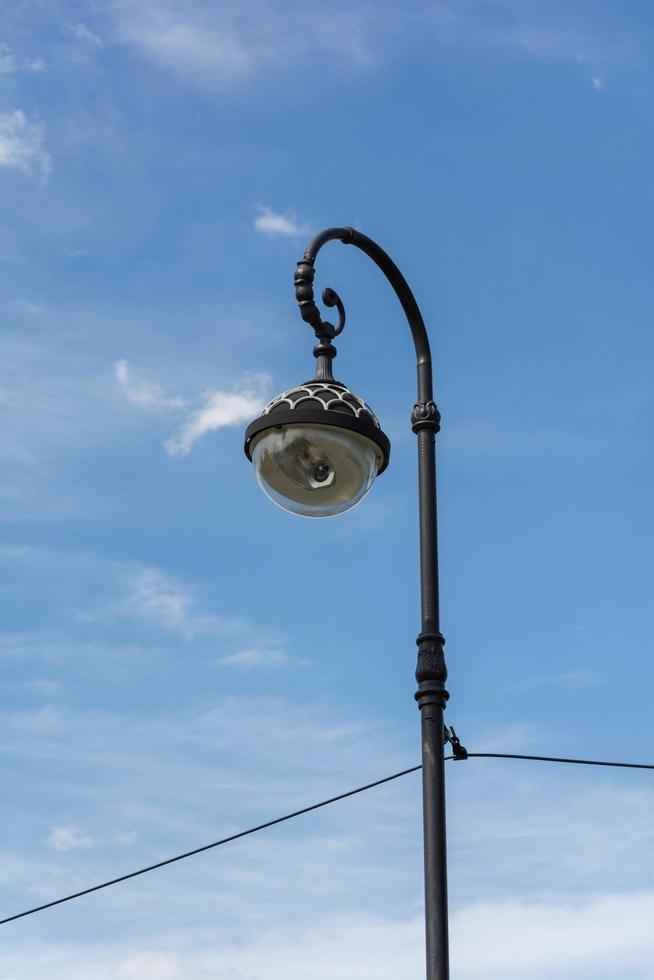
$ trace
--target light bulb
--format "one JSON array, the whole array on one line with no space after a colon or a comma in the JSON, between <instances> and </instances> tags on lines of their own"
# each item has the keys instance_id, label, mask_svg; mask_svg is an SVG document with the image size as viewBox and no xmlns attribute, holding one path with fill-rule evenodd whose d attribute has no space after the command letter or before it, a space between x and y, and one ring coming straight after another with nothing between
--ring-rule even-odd
<instances>
[{"instance_id":1,"label":"light bulb","mask_svg":"<svg viewBox=\"0 0 654 980\"><path fill-rule=\"evenodd\" d=\"M364 497L375 478L383 458L378 446L362 434L338 426L299 422L268 428L252 439L252 457L259 485L271 500L288 511L307 517L325 517L337 515L353 507Z\"/></svg>"}]
</instances>

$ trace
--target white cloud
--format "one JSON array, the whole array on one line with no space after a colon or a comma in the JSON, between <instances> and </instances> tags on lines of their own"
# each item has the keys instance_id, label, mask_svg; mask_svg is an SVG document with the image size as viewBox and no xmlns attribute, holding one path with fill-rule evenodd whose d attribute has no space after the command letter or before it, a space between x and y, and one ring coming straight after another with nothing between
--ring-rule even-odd
<instances>
[{"instance_id":1,"label":"white cloud","mask_svg":"<svg viewBox=\"0 0 654 980\"><path fill-rule=\"evenodd\" d=\"M453 966L461 980L548 980L555 976L560 980L591 976L600 980L611 978L650 978L654 952L654 892L597 896L581 901L558 900L531 902L513 899L500 903L481 903L464 909L453 918Z\"/></svg>"},{"instance_id":2,"label":"white cloud","mask_svg":"<svg viewBox=\"0 0 654 980\"><path fill-rule=\"evenodd\" d=\"M57 665L48 668L56 678L63 662L95 665L103 661L111 671L161 655L161 635L133 637L134 620L187 638L204 637L210 640L212 657L222 652L253 648L256 643L262 650L277 651L284 647L285 637L265 626L259 617L253 625L237 616L216 612L214 600L201 587L178 578L155 566L133 562L111 561L91 553L13 547L0 549L0 561L22 569L22 589L32 591L44 605L46 594L57 606L51 623L46 620L40 628L0 633L0 658L44 661ZM121 635L117 638L88 629L89 624L117 626ZM129 629L127 641L122 631L126 623ZM62 582L68 583L63 591L59 591ZM216 648L218 638L223 645Z\"/></svg>"},{"instance_id":3,"label":"white cloud","mask_svg":"<svg viewBox=\"0 0 654 980\"><path fill-rule=\"evenodd\" d=\"M232 654L219 658L217 662L220 665L238 667L236 668L265 667L276 667L289 663L289 656L280 650L275 649L255 648L244 649Z\"/></svg>"},{"instance_id":4,"label":"white cloud","mask_svg":"<svg viewBox=\"0 0 654 980\"><path fill-rule=\"evenodd\" d=\"M42 58L37 58L26 60L16 57L10 47L6 44L0 42L0 76L12 74L23 71L32 72L40 72L45 70L45 63Z\"/></svg>"},{"instance_id":5,"label":"white cloud","mask_svg":"<svg viewBox=\"0 0 654 980\"><path fill-rule=\"evenodd\" d=\"M130 576L128 583L130 594L129 602L140 615L167 629L180 633L187 638L192 638L205 620L193 614L194 600L190 592L155 568L145 568Z\"/></svg>"},{"instance_id":6,"label":"white cloud","mask_svg":"<svg viewBox=\"0 0 654 980\"><path fill-rule=\"evenodd\" d=\"M227 940L216 927L197 933L192 929L185 941L161 933L144 947L122 955L114 949L81 945L32 949L28 959L23 951L4 953L2 963L8 975L19 980L47 974L50 980L114 980L199 980L209 978L291 980L332 980L337 976L352 980L410 980L424 973L424 923L420 915L366 915L358 909L348 916L326 913L322 904L314 916L320 922L276 929L259 927L241 930L241 941ZM459 980L613 980L652 980L654 893L611 894L578 902L523 902L515 899L504 903L472 904L458 909L451 921L451 973Z\"/></svg>"},{"instance_id":7,"label":"white cloud","mask_svg":"<svg viewBox=\"0 0 654 980\"><path fill-rule=\"evenodd\" d=\"M591 79L593 87L596 91L600 91L604 89L605 85L604 79L599 76L595 76Z\"/></svg>"},{"instance_id":8,"label":"white cloud","mask_svg":"<svg viewBox=\"0 0 654 980\"><path fill-rule=\"evenodd\" d=\"M310 230L306 224L300 223L293 212L278 213L263 205L259 210L259 214L254 221L254 226L256 230L270 236L290 237L294 238L308 234Z\"/></svg>"},{"instance_id":9,"label":"white cloud","mask_svg":"<svg viewBox=\"0 0 654 980\"><path fill-rule=\"evenodd\" d=\"M0 75L13 73L15 70L15 61L11 49L5 43L0 43Z\"/></svg>"},{"instance_id":10,"label":"white cloud","mask_svg":"<svg viewBox=\"0 0 654 980\"><path fill-rule=\"evenodd\" d=\"M252 376L245 380L240 388L232 391L211 390L204 393L201 406L188 414L177 430L165 443L166 451L172 456L183 456L188 454L197 440L207 433L228 427L240 425L256 416L265 403L268 377L264 375Z\"/></svg>"},{"instance_id":11,"label":"white cloud","mask_svg":"<svg viewBox=\"0 0 654 980\"><path fill-rule=\"evenodd\" d=\"M175 954L156 952L140 952L129 956L118 966L118 975L126 980L172 980L180 975L180 966L179 957Z\"/></svg>"},{"instance_id":12,"label":"white cloud","mask_svg":"<svg viewBox=\"0 0 654 980\"><path fill-rule=\"evenodd\" d=\"M160 385L152 382L136 382L132 380L129 362L125 359L119 359L114 366L115 376L123 392L130 403L141 407L159 410L180 409L186 404L182 398L166 396Z\"/></svg>"},{"instance_id":13,"label":"white cloud","mask_svg":"<svg viewBox=\"0 0 654 980\"><path fill-rule=\"evenodd\" d=\"M114 8L115 40L129 46L157 67L174 73L184 81L210 88L231 88L251 82L259 76L287 72L320 64L347 66L351 70L369 65L373 59L374 33L383 28L384 17L369 6L354 10L346 2L334 3L326 10L317 5L290 5L272 3L267 0L253 0L247 7L236 0L222 0L221 4L205 5L190 3L167 4L149 0L128 0Z\"/></svg>"},{"instance_id":14,"label":"white cloud","mask_svg":"<svg viewBox=\"0 0 654 980\"><path fill-rule=\"evenodd\" d=\"M248 75L255 68L251 52L241 39L227 29L207 30L197 25L183 21L181 17L170 12L148 10L140 22L125 25L125 37L148 58L163 67L169 68L183 76L190 76L198 81L208 82Z\"/></svg>"},{"instance_id":15,"label":"white cloud","mask_svg":"<svg viewBox=\"0 0 654 980\"><path fill-rule=\"evenodd\" d=\"M174 411L187 410L177 429L163 444L170 456L183 456L188 454L197 440L207 433L227 427L239 425L255 416L261 410L267 398L269 379L266 374L249 375L231 391L211 389L203 393L196 401L197 407L191 407L191 402L183 398L167 396L159 384L151 382L134 382L128 360L120 359L114 366L116 380L130 403L148 409Z\"/></svg>"},{"instance_id":16,"label":"white cloud","mask_svg":"<svg viewBox=\"0 0 654 980\"><path fill-rule=\"evenodd\" d=\"M80 22L71 26L70 31L73 36L78 40L83 42L91 46L99 48L104 45L102 38L89 29L85 24Z\"/></svg>"},{"instance_id":17,"label":"white cloud","mask_svg":"<svg viewBox=\"0 0 654 980\"><path fill-rule=\"evenodd\" d=\"M156 567L138 567L126 568L119 566L116 570L118 574L118 594L114 600L104 605L78 614L79 622L92 622L120 615L135 616L157 628L176 633L187 640L202 636L214 638L219 635L240 634L247 628L238 620L205 612L194 588L172 577Z\"/></svg>"},{"instance_id":18,"label":"white cloud","mask_svg":"<svg viewBox=\"0 0 654 980\"><path fill-rule=\"evenodd\" d=\"M489 10L482 10L478 5L460 3L455 0L447 0L425 7L421 18L425 26L431 24L440 40L452 43L492 46L525 53L540 59L576 61L579 65L628 59L637 39L636 35L629 36L626 32L620 37L610 37L598 31L591 19L580 17L575 10L563 8L558 12L552 12L545 6L525 4L517 0L497 0Z\"/></svg>"},{"instance_id":19,"label":"white cloud","mask_svg":"<svg viewBox=\"0 0 654 980\"><path fill-rule=\"evenodd\" d=\"M0 115L0 166L15 168L27 173L35 169L39 170L43 178L47 177L51 170L50 159L43 145L43 126L39 123L29 123L22 110L17 110L12 113Z\"/></svg>"},{"instance_id":20,"label":"white cloud","mask_svg":"<svg viewBox=\"0 0 654 980\"><path fill-rule=\"evenodd\" d=\"M613 895L577 902L523 902L519 900L466 906L453 915L451 926L451 958L453 975L462 980L578 980L583 976L599 980L650 980L654 945L654 893ZM317 927L254 937L242 946L187 948L184 954L160 953L161 959L147 960L155 954L142 954L145 971L150 961L154 972L128 973L131 978L226 976L238 980L265 976L267 980L305 980L310 962L312 980L331 980L335 976L356 980L408 980L419 975L423 967L424 927L421 918L375 918L358 913L347 921L331 915Z\"/></svg>"},{"instance_id":21,"label":"white cloud","mask_svg":"<svg viewBox=\"0 0 654 980\"><path fill-rule=\"evenodd\" d=\"M39 315L41 312L41 308L36 304L29 300L23 298L19 298L13 301L14 307L21 312L33 315Z\"/></svg>"},{"instance_id":22,"label":"white cloud","mask_svg":"<svg viewBox=\"0 0 654 980\"><path fill-rule=\"evenodd\" d=\"M82 849L92 847L95 842L92 838L82 833L79 829L72 827L61 826L53 828L47 839L49 845L58 851L66 851L76 849Z\"/></svg>"},{"instance_id":23,"label":"white cloud","mask_svg":"<svg viewBox=\"0 0 654 980\"><path fill-rule=\"evenodd\" d=\"M134 843L137 838L136 831L118 831L113 836L113 841L118 844L123 845L128 845Z\"/></svg>"}]
</instances>

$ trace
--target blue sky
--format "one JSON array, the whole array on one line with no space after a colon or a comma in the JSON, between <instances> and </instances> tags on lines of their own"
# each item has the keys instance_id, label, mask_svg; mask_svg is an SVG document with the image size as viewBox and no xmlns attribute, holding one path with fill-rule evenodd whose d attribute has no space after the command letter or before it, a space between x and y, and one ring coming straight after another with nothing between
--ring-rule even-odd
<instances>
[{"instance_id":1,"label":"blue sky","mask_svg":"<svg viewBox=\"0 0 654 980\"><path fill-rule=\"evenodd\" d=\"M408 421L415 396L410 337L387 284L366 257L334 243L321 252L316 282L339 289L349 313L336 373L373 406L393 443L392 464L359 507L334 521L303 521L272 507L260 492L242 450L242 429L266 398L310 375L312 338L294 308L291 273L311 234L330 224L355 224L391 252L414 289L431 331L443 428L439 441L442 602L452 697L447 715L469 748L652 760L652 422L652 10L645 2L336 3L60 2L24 2L3 13L0 52L0 350L2 568L2 914L9 914L419 761L418 716L412 697L418 627L415 445ZM160 872L3 928L0 980L307 980L405 980L422 975L422 871L418 777L406 780ZM647 980L654 954L654 785L649 775L470 761L448 770L453 976L461 980Z\"/></svg>"}]
</instances>

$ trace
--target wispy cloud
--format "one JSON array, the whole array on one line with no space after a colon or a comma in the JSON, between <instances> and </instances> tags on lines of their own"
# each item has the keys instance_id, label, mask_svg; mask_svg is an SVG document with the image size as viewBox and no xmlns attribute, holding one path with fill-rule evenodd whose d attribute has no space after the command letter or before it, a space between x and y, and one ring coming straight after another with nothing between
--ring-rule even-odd
<instances>
[{"instance_id":1,"label":"wispy cloud","mask_svg":"<svg viewBox=\"0 0 654 980\"><path fill-rule=\"evenodd\" d=\"M107 581L105 589L112 596L99 602L88 601L74 616L79 623L94 623L119 619L137 619L157 630L169 631L189 640L201 635L212 636L238 628L235 621L204 612L194 588L154 566L125 565L121 563L103 565L100 561L95 573ZM34 645L47 655L53 649L47 638L36 636ZM24 646L17 637L10 638L9 649L20 653ZM80 645L73 644L73 653Z\"/></svg>"},{"instance_id":2,"label":"wispy cloud","mask_svg":"<svg viewBox=\"0 0 654 980\"><path fill-rule=\"evenodd\" d=\"M41 314L41 308L33 302L24 298L19 298L13 301L13 306L20 312L35 316Z\"/></svg>"},{"instance_id":3,"label":"wispy cloud","mask_svg":"<svg viewBox=\"0 0 654 980\"><path fill-rule=\"evenodd\" d=\"M15 61L11 50L5 43L0 43L0 75L11 74L15 69Z\"/></svg>"},{"instance_id":4,"label":"wispy cloud","mask_svg":"<svg viewBox=\"0 0 654 980\"><path fill-rule=\"evenodd\" d=\"M222 657L217 660L218 665L245 669L255 667L273 668L289 664L289 656L281 650L254 647L241 650L235 653Z\"/></svg>"},{"instance_id":5,"label":"wispy cloud","mask_svg":"<svg viewBox=\"0 0 654 980\"><path fill-rule=\"evenodd\" d=\"M188 454L197 440L206 434L227 427L240 425L256 416L265 403L269 379L264 374L247 378L240 389L232 391L210 390L204 393L200 407L190 412L170 438L164 444L167 452L172 456L183 456Z\"/></svg>"},{"instance_id":6,"label":"wispy cloud","mask_svg":"<svg viewBox=\"0 0 654 980\"><path fill-rule=\"evenodd\" d=\"M266 206L259 206L259 213L254 221L254 228L258 231L271 237L276 236L295 238L311 233L308 225L299 221L296 215L291 211L280 213Z\"/></svg>"},{"instance_id":7,"label":"wispy cloud","mask_svg":"<svg viewBox=\"0 0 654 980\"><path fill-rule=\"evenodd\" d=\"M140 407L158 410L182 409L186 403L184 399L178 397L166 395L160 385L154 382L134 380L132 374L129 363L126 359L119 359L114 366L115 376L118 383L129 402Z\"/></svg>"},{"instance_id":8,"label":"wispy cloud","mask_svg":"<svg viewBox=\"0 0 654 980\"><path fill-rule=\"evenodd\" d=\"M122 23L122 36L147 58L162 67L170 69L184 78L207 84L229 81L246 77L254 70L254 60L248 46L238 34L227 27L208 29L183 19L181 11L175 13L162 8L157 10L146 4L140 15Z\"/></svg>"},{"instance_id":9,"label":"wispy cloud","mask_svg":"<svg viewBox=\"0 0 654 980\"><path fill-rule=\"evenodd\" d=\"M654 893L597 896L582 902L572 901L529 902L512 899L502 903L479 904L465 909L454 918L453 931L454 962L461 980L477 980L482 977L512 980L543 980L554 975L564 980L588 975L601 979L615 977L645 978L650 975L654 946L654 932L651 927L654 916Z\"/></svg>"},{"instance_id":10,"label":"wispy cloud","mask_svg":"<svg viewBox=\"0 0 654 980\"><path fill-rule=\"evenodd\" d=\"M269 386L269 376L262 374L247 376L230 390L210 389L195 399L188 399L167 395L159 384L148 381L134 381L129 362L121 358L114 366L116 380L130 403L144 409L172 412L182 416L177 428L165 442L164 447L170 456L185 456L190 452L197 440L206 434L227 427L239 425L255 416L266 402Z\"/></svg>"},{"instance_id":11,"label":"wispy cloud","mask_svg":"<svg viewBox=\"0 0 654 980\"><path fill-rule=\"evenodd\" d=\"M184 81L210 88L228 88L249 83L262 75L285 73L301 67L323 63L345 65L350 70L366 66L374 60L374 25L384 20L369 5L355 10L348 4L341 2L331 4L328 10L317 6L278 5L264 0L254 0L247 8L235 0L225 0L218 5L184 4L163 4L149 0L127 1L114 8L114 27L116 40L131 47L155 66L172 72Z\"/></svg>"},{"instance_id":12,"label":"wispy cloud","mask_svg":"<svg viewBox=\"0 0 654 980\"><path fill-rule=\"evenodd\" d=\"M93 47L99 48L104 46L104 42L102 38L90 29L86 24L80 22L71 26L70 31L71 35L76 39Z\"/></svg>"},{"instance_id":13,"label":"wispy cloud","mask_svg":"<svg viewBox=\"0 0 654 980\"><path fill-rule=\"evenodd\" d=\"M481 5L460 3L455 0L446 0L426 7L417 17L425 27L431 25L439 38L444 42L496 47L523 53L541 59L573 61L586 66L599 62L613 62L628 58L637 40L635 35L608 39L589 18L584 19L574 8L559 7L558 11L545 5L524 4L517 0L499 0L485 9Z\"/></svg>"},{"instance_id":14,"label":"wispy cloud","mask_svg":"<svg viewBox=\"0 0 654 980\"><path fill-rule=\"evenodd\" d=\"M89 848L94 845L94 839L74 827L61 826L53 828L47 839L47 843L53 848L58 851L64 851Z\"/></svg>"},{"instance_id":15,"label":"wispy cloud","mask_svg":"<svg viewBox=\"0 0 654 980\"><path fill-rule=\"evenodd\" d=\"M194 597L189 590L156 568L146 568L136 572L128 577L129 603L139 615L159 626L178 632L190 640L199 630L207 630L207 617L199 615L196 610Z\"/></svg>"},{"instance_id":16,"label":"wispy cloud","mask_svg":"<svg viewBox=\"0 0 654 980\"><path fill-rule=\"evenodd\" d=\"M267 980L304 980L310 962L312 980L331 980L334 976L370 980L397 980L419 975L423 968L424 925L420 916L367 915L359 909L346 916L321 909L320 924L296 923L293 928L259 928L239 942L220 935L212 942L192 928L186 941L162 933L129 952L89 945L32 949L28 965L20 952L4 954L7 976L28 980L36 970L54 980L79 980L91 976L98 980L180 980L184 978L221 977L239 980L265 976ZM453 913L451 927L451 954L453 974L461 980L572 980L593 976L594 980L650 980L654 938L651 924L654 913L654 894L650 892L614 895L578 902L523 902L515 899L504 903L467 905Z\"/></svg>"},{"instance_id":17,"label":"wispy cloud","mask_svg":"<svg viewBox=\"0 0 654 980\"><path fill-rule=\"evenodd\" d=\"M110 669L144 661L151 653L160 656L161 630L184 639L205 638L214 664L216 656L255 648L270 652L272 657L284 648L286 638L269 628L259 618L254 625L227 610L216 610L213 595L208 595L202 584L180 577L154 565L108 560L99 555L44 549L0 548L1 571L21 569L23 591L39 596L41 608L50 608L50 614L29 627L0 633L0 656L5 659L43 661L56 677L66 663L104 664ZM135 636L136 626L145 627ZM62 590L60 582L68 583Z\"/></svg>"},{"instance_id":18,"label":"wispy cloud","mask_svg":"<svg viewBox=\"0 0 654 980\"><path fill-rule=\"evenodd\" d=\"M145 951L131 954L118 965L118 976L127 980L173 980L182 976L182 964L177 954L173 953L156 951Z\"/></svg>"},{"instance_id":19,"label":"wispy cloud","mask_svg":"<svg viewBox=\"0 0 654 980\"><path fill-rule=\"evenodd\" d=\"M137 836L135 831L119 831L103 837L93 837L74 826L55 826L47 837L46 843L56 851L63 852L74 850L83 850L102 845L110 844L127 845L133 844Z\"/></svg>"},{"instance_id":20,"label":"wispy cloud","mask_svg":"<svg viewBox=\"0 0 654 980\"><path fill-rule=\"evenodd\" d=\"M39 72L45 70L45 62L40 58L27 59L16 56L10 47L4 43L0 43L0 76L5 75L9 75L20 72Z\"/></svg>"},{"instance_id":21,"label":"wispy cloud","mask_svg":"<svg viewBox=\"0 0 654 980\"><path fill-rule=\"evenodd\" d=\"M0 166L15 168L27 173L39 172L44 179L51 171L50 159L43 145L44 130L41 122L29 122L23 111L18 109L12 113L0 115Z\"/></svg>"}]
</instances>

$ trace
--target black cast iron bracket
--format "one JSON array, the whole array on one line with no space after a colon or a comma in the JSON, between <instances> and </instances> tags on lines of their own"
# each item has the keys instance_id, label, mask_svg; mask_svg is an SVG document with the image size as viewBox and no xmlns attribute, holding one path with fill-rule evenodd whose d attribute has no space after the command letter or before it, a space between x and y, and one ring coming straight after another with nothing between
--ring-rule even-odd
<instances>
[{"instance_id":1,"label":"black cast iron bracket","mask_svg":"<svg viewBox=\"0 0 654 980\"><path fill-rule=\"evenodd\" d=\"M455 731L454 727L445 725L444 728L444 736L445 744L450 744L452 748L453 758L456 761L468 760L468 751L461 743Z\"/></svg>"},{"instance_id":2,"label":"black cast iron bracket","mask_svg":"<svg viewBox=\"0 0 654 980\"><path fill-rule=\"evenodd\" d=\"M373 240L352 227L334 227L323 231L312 240L297 266L294 277L296 297L302 319L312 327L318 342L313 352L317 359L317 378L331 377L331 363L337 352L332 340L341 333L345 324L345 309L337 292L329 287L323 291L322 298L327 307L336 307L339 313L339 321L337 326L323 320L314 296L315 261L320 250L327 242L334 240L357 247L375 262L393 288L406 316L415 347L417 372L417 398L411 417L412 428L419 438L422 618L422 629L417 641L419 649L416 676L419 686L416 698L420 704L437 702L444 707L448 697L445 685L447 674L443 649L444 640L439 627L439 613L435 502L436 488L433 440L440 427L441 417L433 398L432 362L428 335L422 315L408 283L389 255Z\"/></svg>"}]
</instances>

